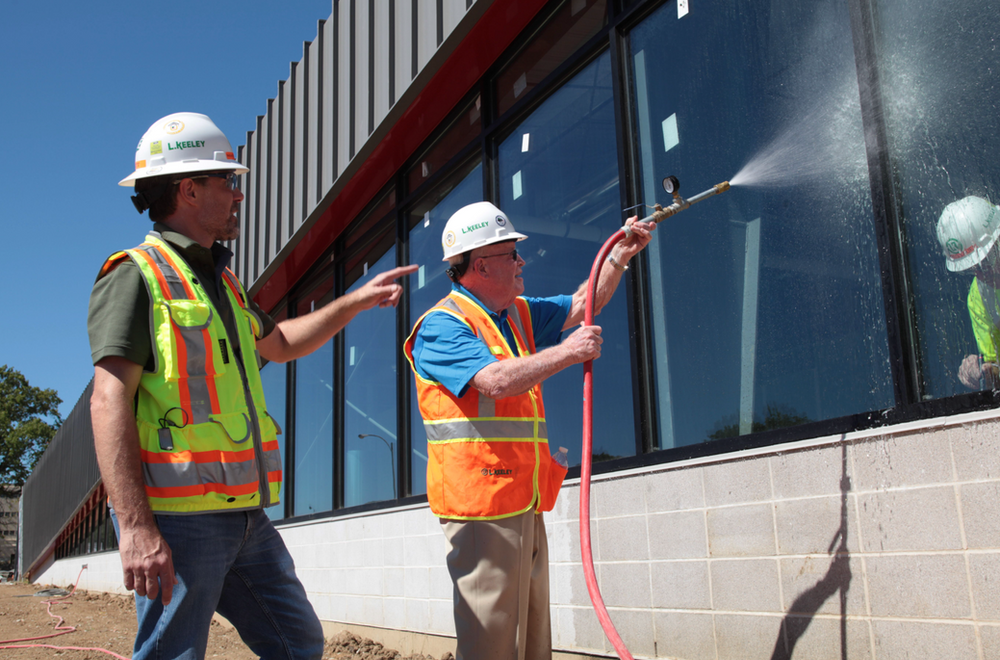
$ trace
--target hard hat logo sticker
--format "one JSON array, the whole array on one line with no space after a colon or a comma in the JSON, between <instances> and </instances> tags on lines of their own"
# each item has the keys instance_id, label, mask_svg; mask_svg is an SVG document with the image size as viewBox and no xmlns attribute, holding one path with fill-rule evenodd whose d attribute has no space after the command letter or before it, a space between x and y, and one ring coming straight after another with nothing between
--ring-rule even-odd
<instances>
[{"instance_id":1,"label":"hard hat logo sticker","mask_svg":"<svg viewBox=\"0 0 1000 660\"><path fill-rule=\"evenodd\" d=\"M453 231L449 231L445 234L443 243L446 247L450 247L454 245L456 240L456 236Z\"/></svg>"},{"instance_id":2,"label":"hard hat logo sticker","mask_svg":"<svg viewBox=\"0 0 1000 660\"><path fill-rule=\"evenodd\" d=\"M153 155L158 154L162 154L162 141L155 141L150 143L150 154Z\"/></svg>"},{"instance_id":3,"label":"hard hat logo sticker","mask_svg":"<svg viewBox=\"0 0 1000 660\"><path fill-rule=\"evenodd\" d=\"M951 255L957 255L963 253L963 247L961 243L956 239L952 238L946 242L946 248Z\"/></svg>"},{"instance_id":4,"label":"hard hat logo sticker","mask_svg":"<svg viewBox=\"0 0 1000 660\"><path fill-rule=\"evenodd\" d=\"M169 134L176 134L180 132L184 129L184 123L178 120L174 120L167 123L164 127L165 132Z\"/></svg>"},{"instance_id":5,"label":"hard hat logo sticker","mask_svg":"<svg viewBox=\"0 0 1000 660\"><path fill-rule=\"evenodd\" d=\"M496 222L499 226L503 227L505 226L507 221L506 220L503 216L498 215L497 217L496 215Z\"/></svg>"}]
</instances>

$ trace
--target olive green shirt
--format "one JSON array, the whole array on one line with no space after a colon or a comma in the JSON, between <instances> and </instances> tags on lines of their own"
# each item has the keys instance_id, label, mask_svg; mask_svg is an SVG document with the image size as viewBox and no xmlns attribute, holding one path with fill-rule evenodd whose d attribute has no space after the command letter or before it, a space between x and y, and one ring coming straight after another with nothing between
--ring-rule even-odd
<instances>
[{"instance_id":1,"label":"olive green shirt","mask_svg":"<svg viewBox=\"0 0 1000 660\"><path fill-rule=\"evenodd\" d=\"M150 305L149 294L138 266L127 257L111 272L96 282L91 293L88 317L88 330L94 364L109 356L122 357L143 366L145 371L152 372L155 364L150 326ZM238 355L239 348L238 335L232 310L227 297L220 295L223 285L220 278L234 253L217 241L209 249L159 223L155 223L153 229L176 250L189 266L206 292L224 323L232 350ZM276 324L252 299L246 303L262 319L262 338L272 332Z\"/></svg>"}]
</instances>

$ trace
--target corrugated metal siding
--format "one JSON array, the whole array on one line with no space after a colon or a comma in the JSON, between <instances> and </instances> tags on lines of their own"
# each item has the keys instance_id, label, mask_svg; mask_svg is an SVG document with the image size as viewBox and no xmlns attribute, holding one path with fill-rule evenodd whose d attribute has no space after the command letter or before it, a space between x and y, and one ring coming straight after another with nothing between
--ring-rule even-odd
<instances>
[{"instance_id":1,"label":"corrugated metal siding","mask_svg":"<svg viewBox=\"0 0 1000 660\"><path fill-rule=\"evenodd\" d=\"M42 557L100 480L100 475L95 454L90 412L90 400L93 389L93 381L91 381L32 472L22 491L22 553L20 557L22 570L26 570Z\"/></svg>"},{"instance_id":2,"label":"corrugated metal siding","mask_svg":"<svg viewBox=\"0 0 1000 660\"><path fill-rule=\"evenodd\" d=\"M360 163L371 151L395 104L409 102L420 90L412 88L414 80L427 81L432 73L427 66L438 66L433 57L449 38L461 39L476 21L468 12L475 6L479 16L495 0L333 0L330 18L318 22L316 39L303 44L303 59L290 65L289 77L278 84L277 93L240 150L241 159L252 169L241 186L246 196L241 208L242 234L235 247L235 270L250 291L255 291L288 251L294 247L336 194L343 175L357 158Z\"/></svg>"}]
</instances>

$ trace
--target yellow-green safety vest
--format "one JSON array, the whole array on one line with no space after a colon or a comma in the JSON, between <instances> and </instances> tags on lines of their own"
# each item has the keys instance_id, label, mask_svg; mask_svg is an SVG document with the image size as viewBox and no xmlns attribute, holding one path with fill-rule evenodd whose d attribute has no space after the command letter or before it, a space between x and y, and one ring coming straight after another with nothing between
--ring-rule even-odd
<instances>
[{"instance_id":1,"label":"yellow-green safety vest","mask_svg":"<svg viewBox=\"0 0 1000 660\"><path fill-rule=\"evenodd\" d=\"M970 290L967 303L974 334L981 354L986 362L997 363L997 347L1000 343L1000 302L997 290L974 277Z\"/></svg>"},{"instance_id":2,"label":"yellow-green safety vest","mask_svg":"<svg viewBox=\"0 0 1000 660\"><path fill-rule=\"evenodd\" d=\"M157 232L151 232L139 247L110 255L97 279L106 275L126 258L131 258L140 269L150 297L152 346L155 360L153 371L143 373L139 385L136 414L147 497L154 513L179 514L254 509L278 503L283 469L276 437L281 431L266 410L255 342L261 331L261 322L246 304L246 292L231 270L224 271L221 296L231 305L238 333L240 361L219 314L187 263Z\"/></svg>"}]
</instances>

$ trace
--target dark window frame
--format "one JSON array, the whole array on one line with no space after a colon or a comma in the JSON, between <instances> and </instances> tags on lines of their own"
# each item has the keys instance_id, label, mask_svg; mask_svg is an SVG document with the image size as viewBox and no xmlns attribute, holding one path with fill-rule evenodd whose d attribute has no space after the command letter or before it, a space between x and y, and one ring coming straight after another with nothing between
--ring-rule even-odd
<instances>
[{"instance_id":1,"label":"dark window frame","mask_svg":"<svg viewBox=\"0 0 1000 660\"><path fill-rule=\"evenodd\" d=\"M630 330L636 339L632 344L632 367L637 455L595 464L593 473L602 474L873 429L896 424L990 409L1000 404L1000 392L972 392L924 401L922 397L917 326L913 317L904 234L881 106L879 73L873 34L874 8L871 0L847 0L861 99L878 255L895 403L892 407L675 448L653 450L652 444L657 434L651 344L651 320L645 310L649 287L649 267L645 254L641 255L625 285ZM555 1L541 11L471 89L428 140L394 174L390 182L397 192L394 215L397 265L409 263L407 209L470 159L478 156L483 164L484 198L497 200L497 146L507 134L579 70L608 50L611 56L622 209L641 204L638 176L640 163L633 122L634 105L629 95L631 70L627 58L630 31L663 5L676 0L608 0L608 24L517 101L501 116L496 116L493 83L497 73L515 58L564 3ZM411 495L408 458L410 441L408 387L409 367L400 350L397 360L397 424L399 441L397 482L400 498L346 508L336 508L332 511L283 519L280 523L344 516L425 501L426 495ZM416 188L406 191L406 174L430 149L476 95L480 95L482 132ZM330 267L343 262L337 248L353 228L353 222L289 299L293 301ZM406 337L409 302L406 294L396 311L397 332ZM335 366L342 363L343 345L335 348ZM288 416L293 419L294 392L289 391ZM337 273L335 291L343 292L343 273ZM579 467L571 468L568 477L579 477ZM289 383L294 383L294 364L289 371ZM381 190L372 203L382 198ZM368 208L357 217L365 218Z\"/></svg>"}]
</instances>

